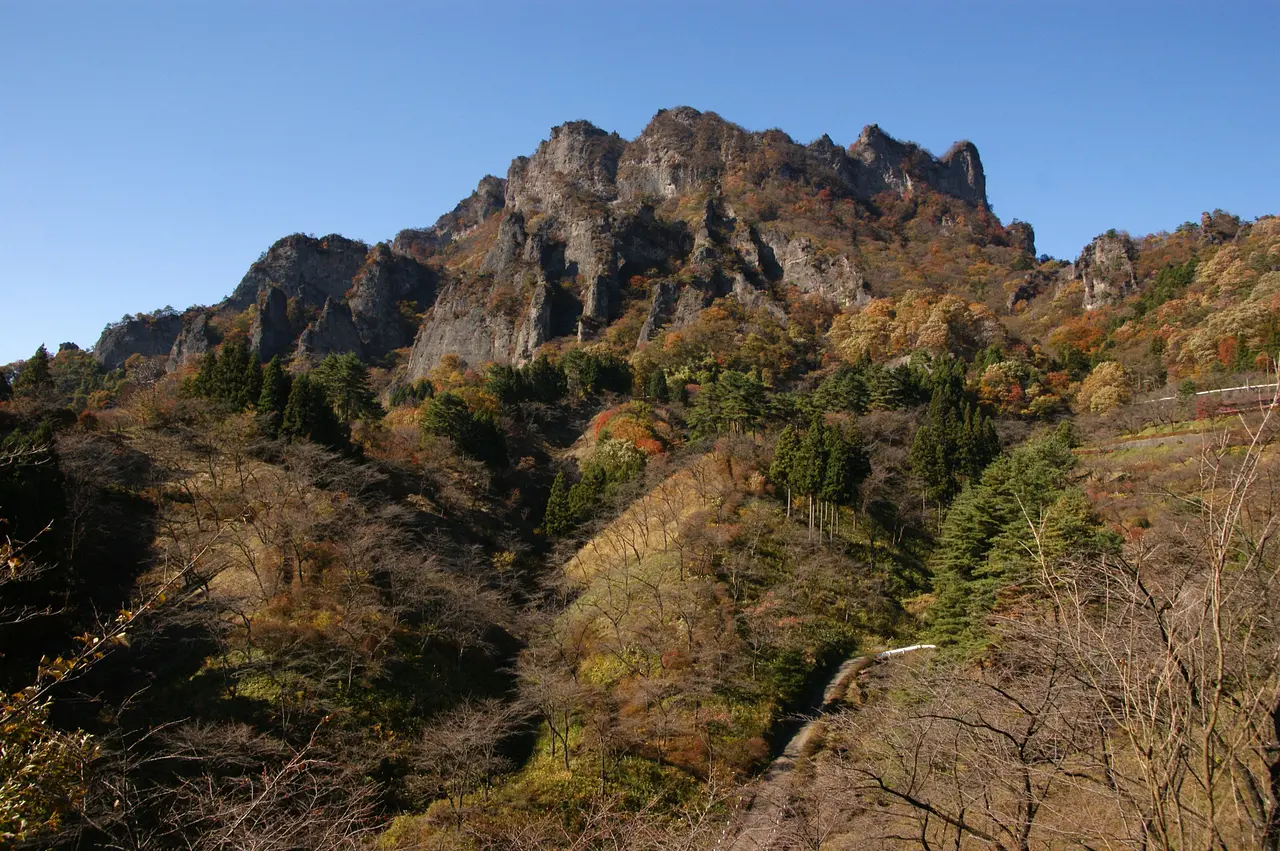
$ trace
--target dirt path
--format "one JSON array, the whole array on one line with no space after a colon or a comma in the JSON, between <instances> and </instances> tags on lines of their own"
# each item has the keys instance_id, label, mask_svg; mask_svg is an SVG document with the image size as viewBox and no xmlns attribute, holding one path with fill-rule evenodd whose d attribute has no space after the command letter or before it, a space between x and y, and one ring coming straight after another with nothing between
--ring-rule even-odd
<instances>
[{"instance_id":1,"label":"dirt path","mask_svg":"<svg viewBox=\"0 0 1280 851\"><path fill-rule=\"evenodd\" d=\"M913 645L907 647L854 657L847 660L839 667L826 686L819 706L755 783L754 791L740 816L729 826L717 847L732 851L778 851L787 848L785 822L789 814L794 788L807 782L804 776L793 773L793 769L809 756L812 742L822 729L826 713L842 701L850 684L860 673L873 665L907 653L925 649L937 649L932 645Z\"/></svg>"}]
</instances>

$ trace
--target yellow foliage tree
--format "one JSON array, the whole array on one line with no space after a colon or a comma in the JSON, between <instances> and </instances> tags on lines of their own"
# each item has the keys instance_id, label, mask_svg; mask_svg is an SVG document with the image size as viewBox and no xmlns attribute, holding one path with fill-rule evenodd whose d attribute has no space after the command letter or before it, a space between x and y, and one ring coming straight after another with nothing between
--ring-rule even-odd
<instances>
[{"instance_id":1,"label":"yellow foliage tree","mask_svg":"<svg viewBox=\"0 0 1280 851\"><path fill-rule=\"evenodd\" d=\"M1120 363L1113 361L1105 361L1097 365L1081 384L1076 396L1075 407L1077 411L1097 414L1109 412L1128 402L1132 396L1127 372Z\"/></svg>"}]
</instances>

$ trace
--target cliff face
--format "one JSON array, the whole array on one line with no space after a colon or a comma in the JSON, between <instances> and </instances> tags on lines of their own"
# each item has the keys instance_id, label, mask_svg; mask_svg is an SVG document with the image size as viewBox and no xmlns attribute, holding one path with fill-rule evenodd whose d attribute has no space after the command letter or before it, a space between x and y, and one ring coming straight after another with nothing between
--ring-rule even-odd
<instances>
[{"instance_id":1,"label":"cliff face","mask_svg":"<svg viewBox=\"0 0 1280 851\"><path fill-rule=\"evenodd\" d=\"M1137 250L1129 235L1112 231L1094 238L1082 251L1073 268L1074 276L1080 279L1084 286L1083 308L1089 310L1119 300L1134 290L1137 282L1134 262L1137 257Z\"/></svg>"},{"instance_id":2,"label":"cliff face","mask_svg":"<svg viewBox=\"0 0 1280 851\"><path fill-rule=\"evenodd\" d=\"M825 136L805 146L780 131L750 132L711 113L683 107L660 111L632 142L580 120L557 126L531 156L515 158L505 179L487 175L472 194L428 228L403 230L388 244L368 245L336 235L317 238L296 234L277 241L251 268L229 298L202 319L165 326L153 341L140 331L116 332L103 348L115 362L132 351L171 353L170 366L177 369L216 343L209 317L255 309L249 342L263 359L276 355L312 357L333 351L355 351L374 360L411 345L410 376L422 375L449 353L469 363L528 360L546 341L566 335L588 340L630 315L637 346L663 330L689 323L714 299L727 297L783 317L796 299L817 300L840 310L863 304L876 293L861 257L861 240L907 240L903 227L921 198L936 197L947 211L935 228L965 218L973 242L997 240L1034 247L1030 226L1004 234L987 209L985 177L976 147L960 142L939 159L870 125L845 149ZM880 207L890 197L910 207L885 226Z\"/></svg>"},{"instance_id":3,"label":"cliff face","mask_svg":"<svg viewBox=\"0 0 1280 851\"><path fill-rule=\"evenodd\" d=\"M319 307L329 297L342 298L364 261L369 248L366 244L333 234L319 239L299 234L276 241L268 250L263 258L255 262L224 305L234 310L242 310L255 303L268 286L278 287L288 299L296 299L306 306Z\"/></svg>"},{"instance_id":4,"label":"cliff face","mask_svg":"<svg viewBox=\"0 0 1280 851\"><path fill-rule=\"evenodd\" d=\"M132 354L140 354L147 357L168 354L182 329L182 317L174 313L158 313L127 318L123 321L107 326L93 348L93 356L106 369L119 369Z\"/></svg>"}]
</instances>

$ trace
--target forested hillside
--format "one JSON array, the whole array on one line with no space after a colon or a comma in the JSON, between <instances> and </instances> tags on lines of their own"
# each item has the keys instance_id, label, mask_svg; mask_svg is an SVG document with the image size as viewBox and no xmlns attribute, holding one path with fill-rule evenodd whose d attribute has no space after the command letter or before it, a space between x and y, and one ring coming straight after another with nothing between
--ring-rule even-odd
<instances>
[{"instance_id":1,"label":"forested hillside","mask_svg":"<svg viewBox=\"0 0 1280 851\"><path fill-rule=\"evenodd\" d=\"M1274 547L1276 362L1280 355L1280 219L1241 220L1221 211L1144 238L1106 230L1070 262L1036 254L1032 226L992 212L977 147L960 142L940 158L870 126L849 147L758 133L686 107L660 112L635 141L574 121L437 221L376 245L296 234L274 243L221 304L124 317L88 353L66 343L0 371L0 842L16 848L240 849L869 848L1280 848L1280 591Z\"/></svg>"}]
</instances>

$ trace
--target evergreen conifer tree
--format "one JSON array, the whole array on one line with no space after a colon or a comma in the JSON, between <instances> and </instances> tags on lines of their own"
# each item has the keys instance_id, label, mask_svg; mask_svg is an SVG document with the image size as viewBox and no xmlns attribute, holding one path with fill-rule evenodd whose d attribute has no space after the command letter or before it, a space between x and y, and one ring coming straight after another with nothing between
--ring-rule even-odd
<instances>
[{"instance_id":1,"label":"evergreen conifer tree","mask_svg":"<svg viewBox=\"0 0 1280 851\"><path fill-rule=\"evenodd\" d=\"M281 359L277 356L272 358L262 373L262 389L257 402L257 408L265 433L272 437L279 437L283 414L291 393L292 377L284 370Z\"/></svg>"},{"instance_id":2,"label":"evergreen conifer tree","mask_svg":"<svg viewBox=\"0 0 1280 851\"><path fill-rule=\"evenodd\" d=\"M797 491L808 497L809 511L809 524L811 529L814 522L814 500L819 496L826 474L826 427L821 417L815 417L808 430L799 444L795 456L792 478Z\"/></svg>"},{"instance_id":3,"label":"evergreen conifer tree","mask_svg":"<svg viewBox=\"0 0 1280 851\"><path fill-rule=\"evenodd\" d=\"M339 422L347 427L358 418L375 416L380 413L380 409L369 388L368 369L356 354L350 352L341 354L331 354L318 364L311 377L325 389L329 404L333 407Z\"/></svg>"},{"instance_id":4,"label":"evergreen conifer tree","mask_svg":"<svg viewBox=\"0 0 1280 851\"><path fill-rule=\"evenodd\" d=\"M572 530L574 524L572 511L570 503L570 487L563 472L558 472L553 482L545 512L543 526L546 536L550 538L560 538Z\"/></svg>"},{"instance_id":5,"label":"evergreen conifer tree","mask_svg":"<svg viewBox=\"0 0 1280 851\"><path fill-rule=\"evenodd\" d=\"M0 371L0 401L6 401L12 398L13 393L7 373Z\"/></svg>"},{"instance_id":6,"label":"evergreen conifer tree","mask_svg":"<svg viewBox=\"0 0 1280 851\"><path fill-rule=\"evenodd\" d=\"M214 398L215 389L217 384L217 378L219 370L218 357L215 350L211 349L202 356L197 373L191 381L189 388L191 393L202 398Z\"/></svg>"},{"instance_id":7,"label":"evergreen conifer tree","mask_svg":"<svg viewBox=\"0 0 1280 851\"><path fill-rule=\"evenodd\" d=\"M666 377L665 372L662 368L657 368L650 374L646 388L646 393L650 399L664 404L670 400L670 392Z\"/></svg>"},{"instance_id":8,"label":"evergreen conifer tree","mask_svg":"<svg viewBox=\"0 0 1280 851\"><path fill-rule=\"evenodd\" d=\"M289 440L308 439L335 449L347 448L349 437L330 406L323 387L306 374L295 377L281 420L280 435Z\"/></svg>"},{"instance_id":9,"label":"evergreen conifer tree","mask_svg":"<svg viewBox=\"0 0 1280 851\"><path fill-rule=\"evenodd\" d=\"M795 462L798 445L796 430L793 426L788 425L782 431L775 445L774 455L769 468L769 476L776 487L784 488L786 492L786 508L788 518L791 513L791 496Z\"/></svg>"},{"instance_id":10,"label":"evergreen conifer tree","mask_svg":"<svg viewBox=\"0 0 1280 851\"><path fill-rule=\"evenodd\" d=\"M51 358L45 346L41 344L32 356L25 361L12 386L12 390L16 395L28 397L50 393L54 390L54 382L50 364Z\"/></svg>"}]
</instances>

